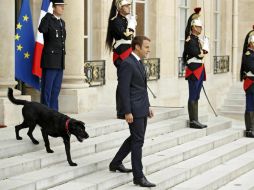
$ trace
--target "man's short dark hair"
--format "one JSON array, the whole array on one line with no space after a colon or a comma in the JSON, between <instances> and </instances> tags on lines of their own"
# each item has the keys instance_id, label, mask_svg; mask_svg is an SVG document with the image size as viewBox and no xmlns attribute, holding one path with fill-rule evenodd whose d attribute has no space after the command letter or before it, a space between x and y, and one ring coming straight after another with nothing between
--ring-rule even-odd
<instances>
[{"instance_id":1,"label":"man's short dark hair","mask_svg":"<svg viewBox=\"0 0 254 190\"><path fill-rule=\"evenodd\" d=\"M142 47L144 39L145 40L146 40L150 42L151 41L148 37L144 36L135 36L132 41L132 49L135 50L135 46L138 45L140 47Z\"/></svg>"}]
</instances>

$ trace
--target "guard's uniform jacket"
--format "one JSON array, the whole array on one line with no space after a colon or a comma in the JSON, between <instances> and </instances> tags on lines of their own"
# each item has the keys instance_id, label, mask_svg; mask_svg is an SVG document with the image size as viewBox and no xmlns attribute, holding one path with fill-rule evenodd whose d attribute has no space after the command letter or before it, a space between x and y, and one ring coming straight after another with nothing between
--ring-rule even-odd
<instances>
[{"instance_id":1,"label":"guard's uniform jacket","mask_svg":"<svg viewBox=\"0 0 254 190\"><path fill-rule=\"evenodd\" d=\"M119 14L114 19L110 21L110 31L112 34L115 41L113 45L113 59L115 66L117 66L125 59L129 56L132 51L131 45L131 41L133 37L134 32L132 29L128 28L128 22L127 18Z\"/></svg>"},{"instance_id":2,"label":"guard's uniform jacket","mask_svg":"<svg viewBox=\"0 0 254 190\"><path fill-rule=\"evenodd\" d=\"M65 22L61 19L57 19L53 14L47 13L42 19L38 29L42 34L43 32L44 42L44 46L41 59L41 68L54 69L64 69L65 65L65 60L64 55L66 54L65 49L66 32L65 27Z\"/></svg>"},{"instance_id":3,"label":"guard's uniform jacket","mask_svg":"<svg viewBox=\"0 0 254 190\"><path fill-rule=\"evenodd\" d=\"M246 93L250 93L254 94L254 51L250 49L249 48L243 56L241 70L241 80L244 80L244 84L243 86Z\"/></svg>"},{"instance_id":4,"label":"guard's uniform jacket","mask_svg":"<svg viewBox=\"0 0 254 190\"><path fill-rule=\"evenodd\" d=\"M202 53L200 52L203 51L198 37L192 34L188 37L188 38L185 43L184 51L184 55L186 59L187 63L186 68L186 72L185 76L186 80L199 80L201 76L202 72L204 72L204 79L202 80L206 80L205 68L203 63L202 61L202 57L200 57L198 56Z\"/></svg>"}]
</instances>

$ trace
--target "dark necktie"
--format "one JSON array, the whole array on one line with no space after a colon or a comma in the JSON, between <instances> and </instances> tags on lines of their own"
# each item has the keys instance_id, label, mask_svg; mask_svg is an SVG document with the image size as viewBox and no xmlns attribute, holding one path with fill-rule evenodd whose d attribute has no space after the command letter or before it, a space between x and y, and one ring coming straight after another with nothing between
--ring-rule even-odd
<instances>
[{"instance_id":1,"label":"dark necktie","mask_svg":"<svg viewBox=\"0 0 254 190\"><path fill-rule=\"evenodd\" d=\"M62 29L62 24L61 19L58 19L59 22Z\"/></svg>"},{"instance_id":2,"label":"dark necktie","mask_svg":"<svg viewBox=\"0 0 254 190\"><path fill-rule=\"evenodd\" d=\"M139 59L139 63L142 70L142 72L146 79L146 72L145 67L142 61L140 60Z\"/></svg>"}]
</instances>

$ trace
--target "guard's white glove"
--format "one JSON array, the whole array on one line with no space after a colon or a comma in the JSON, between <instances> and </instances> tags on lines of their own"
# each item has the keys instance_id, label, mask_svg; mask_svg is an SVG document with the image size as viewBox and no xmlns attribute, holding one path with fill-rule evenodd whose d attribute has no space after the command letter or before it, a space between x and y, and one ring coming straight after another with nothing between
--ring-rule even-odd
<instances>
[{"instance_id":1,"label":"guard's white glove","mask_svg":"<svg viewBox=\"0 0 254 190\"><path fill-rule=\"evenodd\" d=\"M202 41L202 49L206 51L208 54L209 50L209 38L206 36L205 35L201 41Z\"/></svg>"},{"instance_id":2,"label":"guard's white glove","mask_svg":"<svg viewBox=\"0 0 254 190\"><path fill-rule=\"evenodd\" d=\"M128 24L127 28L131 29L135 31L137 24L137 22L135 16L129 15L126 16L128 23Z\"/></svg>"}]
</instances>

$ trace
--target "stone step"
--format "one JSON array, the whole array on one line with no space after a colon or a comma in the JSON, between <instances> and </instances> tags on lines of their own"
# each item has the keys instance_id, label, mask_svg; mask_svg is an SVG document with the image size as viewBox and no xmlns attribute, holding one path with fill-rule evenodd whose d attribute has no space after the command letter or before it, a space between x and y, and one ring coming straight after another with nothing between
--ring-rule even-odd
<instances>
[{"instance_id":1,"label":"stone step","mask_svg":"<svg viewBox=\"0 0 254 190\"><path fill-rule=\"evenodd\" d=\"M221 190L247 190L254 189L254 185L253 181L254 177L254 169L252 169L252 170L246 173L241 176L230 182L224 186L218 189Z\"/></svg>"},{"instance_id":2,"label":"stone step","mask_svg":"<svg viewBox=\"0 0 254 190\"><path fill-rule=\"evenodd\" d=\"M147 175L164 168L199 155L203 153L238 139L241 137L241 133L239 131L228 129L217 133L197 139L193 141L156 153L152 155L147 156L143 158L144 171L145 175ZM92 186L92 187L96 186L98 190L104 190L111 189L118 186L122 185L131 181L133 177L132 174L114 173L109 172L107 168L107 170L99 171L82 177L71 181L65 184L53 188L50 190L67 190L73 184L80 184L78 190L86 190L90 188L82 187L82 184L88 184Z\"/></svg>"},{"instance_id":3,"label":"stone step","mask_svg":"<svg viewBox=\"0 0 254 190\"><path fill-rule=\"evenodd\" d=\"M229 111L217 110L220 112L218 112L220 116L224 116L225 117L234 119L239 120L244 120L244 111Z\"/></svg>"},{"instance_id":4,"label":"stone step","mask_svg":"<svg viewBox=\"0 0 254 190\"><path fill-rule=\"evenodd\" d=\"M232 105L226 104L222 106L221 109L221 110L226 111L245 111L245 105Z\"/></svg>"},{"instance_id":5,"label":"stone step","mask_svg":"<svg viewBox=\"0 0 254 190\"><path fill-rule=\"evenodd\" d=\"M245 101L247 101L243 98L235 99L231 98L227 98L226 100L225 98L224 104L227 105L240 105L245 106Z\"/></svg>"},{"instance_id":6,"label":"stone step","mask_svg":"<svg viewBox=\"0 0 254 190\"><path fill-rule=\"evenodd\" d=\"M245 93L243 92L241 93L230 93L229 92L228 97L236 99L241 99L245 98Z\"/></svg>"},{"instance_id":7,"label":"stone step","mask_svg":"<svg viewBox=\"0 0 254 190\"><path fill-rule=\"evenodd\" d=\"M44 189L76 178L99 170L105 169L115 153L118 149L113 149L93 154L75 160L79 165L76 167L69 167L66 161L62 163L58 164L35 171L12 177L9 178L0 182L0 189L4 187L7 189L16 188L20 186L20 180L25 188L34 187L36 184L36 189ZM164 150L177 145L178 144L184 143L199 137L205 136L209 129L198 130L186 128L174 132L155 137L156 138L147 139L144 148L143 155L149 155ZM210 123L208 122L212 129L213 126L220 130L219 124L215 122ZM22 182L26 181L26 184ZM211 132L214 131L210 129ZM126 159L127 162L129 159Z\"/></svg>"},{"instance_id":8,"label":"stone step","mask_svg":"<svg viewBox=\"0 0 254 190\"><path fill-rule=\"evenodd\" d=\"M66 161L66 158L64 146L63 144L56 147L51 148L56 152L53 154L47 154L44 149L36 152L26 153L26 154L0 160L0 179L4 179L13 175L17 175L23 173L46 167L51 165ZM89 139L83 143L75 142L71 143L71 153L73 160L80 157L110 149L117 147L129 134L129 131L126 126L123 131L114 132L109 135L103 135ZM155 137L159 135L166 134L179 129L186 127L186 121L180 117L179 121L171 119L158 122L148 125L147 130L146 137L151 138ZM206 119L208 117L206 116L200 118Z\"/></svg>"},{"instance_id":9,"label":"stone step","mask_svg":"<svg viewBox=\"0 0 254 190\"><path fill-rule=\"evenodd\" d=\"M228 93L223 105L218 109L217 109L220 115L234 119L239 120L243 120L243 116L242 116L245 110L245 93L242 87L242 83L237 84L237 85L235 84L231 87Z\"/></svg>"},{"instance_id":10,"label":"stone step","mask_svg":"<svg viewBox=\"0 0 254 190\"><path fill-rule=\"evenodd\" d=\"M240 139L212 150L203 154L174 165L163 169L157 172L151 174L147 176L148 179L157 184L157 185L154 189L168 189L173 187L190 179L191 178L201 174L212 168L213 168L221 164L226 163L230 160L247 152L254 148L254 143L253 139L243 138ZM116 188L114 188L118 190L133 189L131 190L139 189L139 187L134 185L131 181L130 183L124 185ZM195 183L190 186L187 187L191 187L195 186ZM254 158L253 161L254 163Z\"/></svg>"},{"instance_id":11,"label":"stone step","mask_svg":"<svg viewBox=\"0 0 254 190\"><path fill-rule=\"evenodd\" d=\"M243 85L242 85L238 87L234 87L229 90L230 93L244 93Z\"/></svg>"},{"instance_id":12,"label":"stone step","mask_svg":"<svg viewBox=\"0 0 254 190\"><path fill-rule=\"evenodd\" d=\"M14 129L8 131L8 135L6 135L8 139L2 140L0 140L1 145L0 150L0 158L6 158L18 155L41 150L45 150L44 142L42 137L41 132L39 127L36 127L34 131L34 137L41 143L38 145L34 145L26 134L27 133L27 129L21 130L20 133L23 138L23 140L19 141L16 140L15 135ZM86 128L86 129L90 136L91 137L99 136L101 135L110 133L123 130L125 125L126 125L124 121L120 120L108 120L110 121L96 123L90 126L89 124ZM49 140L52 147L54 146L61 145L62 143L62 139L60 138L53 138L49 137ZM71 139L72 142L76 142L76 139L73 135Z\"/></svg>"},{"instance_id":13,"label":"stone step","mask_svg":"<svg viewBox=\"0 0 254 190\"><path fill-rule=\"evenodd\" d=\"M13 127L9 127L1 130L1 135L3 132L3 139L0 140L1 147L0 148L0 158L7 158L18 155L23 154L30 152L33 152L45 149L40 129L37 126L34 132L34 137L41 143L38 145L34 145L26 134L28 129L21 130L20 133L23 138L23 141L17 141L15 137L15 131ZM95 137L97 136L104 135L119 131L126 129L124 126L128 126L124 120L113 119L108 120L89 124L87 125L86 129L91 137ZM149 120L149 123L153 123L160 120L172 118L176 117L184 112L184 109L164 109L166 110L161 110L157 113L153 119ZM50 138L50 143L52 146L62 145L62 138ZM72 137L71 139L72 143L77 141L75 137Z\"/></svg>"},{"instance_id":14,"label":"stone step","mask_svg":"<svg viewBox=\"0 0 254 190\"><path fill-rule=\"evenodd\" d=\"M206 190L212 190L217 189L227 183L241 175L253 169L254 169L254 150L247 152L231 160L205 172L202 174L192 178L189 180L179 185L178 185L174 188L172 190ZM250 177L249 180L251 179Z\"/></svg>"}]
</instances>

